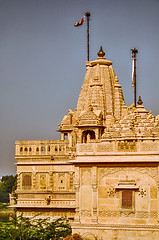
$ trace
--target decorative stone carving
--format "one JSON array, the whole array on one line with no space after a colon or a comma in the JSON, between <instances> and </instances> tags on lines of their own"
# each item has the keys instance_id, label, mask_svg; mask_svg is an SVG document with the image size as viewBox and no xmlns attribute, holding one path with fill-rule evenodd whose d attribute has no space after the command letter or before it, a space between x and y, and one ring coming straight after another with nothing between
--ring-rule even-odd
<instances>
[{"instance_id":1,"label":"decorative stone carving","mask_svg":"<svg viewBox=\"0 0 159 240\"><path fill-rule=\"evenodd\" d=\"M81 184L84 185L90 185L91 183L91 169L89 168L85 168L81 169L81 177L82 179Z\"/></svg>"},{"instance_id":2,"label":"decorative stone carving","mask_svg":"<svg viewBox=\"0 0 159 240\"><path fill-rule=\"evenodd\" d=\"M157 218L157 212L155 211L143 211L129 212L111 211L106 211L102 210L104 211L99 211L99 217L114 217L129 218L137 218L141 219L152 218Z\"/></svg>"},{"instance_id":3,"label":"decorative stone carving","mask_svg":"<svg viewBox=\"0 0 159 240\"><path fill-rule=\"evenodd\" d=\"M156 182L157 183L158 178L158 174L157 167L150 167L152 168L147 167L143 168L144 167L128 167L130 168L124 167L122 168L120 167L116 168L98 168L98 177L99 181L105 176L113 174L116 172L123 171L128 172L126 171L130 172L128 171L134 171L134 172L136 171L141 173L144 174L148 175L153 178Z\"/></svg>"},{"instance_id":4,"label":"decorative stone carving","mask_svg":"<svg viewBox=\"0 0 159 240\"><path fill-rule=\"evenodd\" d=\"M116 192L115 189L116 188L110 187L107 192L109 197L114 197Z\"/></svg>"},{"instance_id":5,"label":"decorative stone carving","mask_svg":"<svg viewBox=\"0 0 159 240\"><path fill-rule=\"evenodd\" d=\"M142 197L148 196L147 195L147 191L142 188L139 190L139 194L138 195Z\"/></svg>"},{"instance_id":6,"label":"decorative stone carving","mask_svg":"<svg viewBox=\"0 0 159 240\"><path fill-rule=\"evenodd\" d=\"M118 151L125 152L135 152L137 150L136 147L136 141L134 140L127 140L123 141L119 141L118 144Z\"/></svg>"},{"instance_id":7,"label":"decorative stone carving","mask_svg":"<svg viewBox=\"0 0 159 240\"><path fill-rule=\"evenodd\" d=\"M81 216L84 217L91 217L91 211L89 210L81 210Z\"/></svg>"}]
</instances>

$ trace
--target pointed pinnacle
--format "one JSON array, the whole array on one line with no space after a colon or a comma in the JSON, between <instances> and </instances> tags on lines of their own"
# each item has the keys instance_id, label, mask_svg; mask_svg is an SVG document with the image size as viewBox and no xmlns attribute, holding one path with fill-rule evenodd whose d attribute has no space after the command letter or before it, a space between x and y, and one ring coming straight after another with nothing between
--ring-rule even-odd
<instances>
[{"instance_id":1,"label":"pointed pinnacle","mask_svg":"<svg viewBox=\"0 0 159 240\"><path fill-rule=\"evenodd\" d=\"M143 103L142 98L141 100L141 96L139 96L139 99L137 103L138 105L142 105Z\"/></svg>"},{"instance_id":2,"label":"pointed pinnacle","mask_svg":"<svg viewBox=\"0 0 159 240\"><path fill-rule=\"evenodd\" d=\"M99 58L100 57L104 57L105 56L105 52L103 50L101 45L99 52L98 53Z\"/></svg>"}]
</instances>

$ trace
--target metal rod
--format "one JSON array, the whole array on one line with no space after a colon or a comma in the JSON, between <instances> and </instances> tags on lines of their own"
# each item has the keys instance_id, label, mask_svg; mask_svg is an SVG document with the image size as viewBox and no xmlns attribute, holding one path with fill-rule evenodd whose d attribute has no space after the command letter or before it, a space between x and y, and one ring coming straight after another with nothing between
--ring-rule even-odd
<instances>
[{"instance_id":1,"label":"metal rod","mask_svg":"<svg viewBox=\"0 0 159 240\"><path fill-rule=\"evenodd\" d=\"M133 49L131 49L133 59L134 63L134 67L133 72L134 70L133 79L134 93L134 105L136 108L136 97L137 93L136 84L136 55L138 52L139 51L135 48Z\"/></svg>"},{"instance_id":2,"label":"metal rod","mask_svg":"<svg viewBox=\"0 0 159 240\"><path fill-rule=\"evenodd\" d=\"M90 45L89 40L89 24L90 16L90 12L86 12L87 20L87 59L89 62L89 43Z\"/></svg>"}]
</instances>

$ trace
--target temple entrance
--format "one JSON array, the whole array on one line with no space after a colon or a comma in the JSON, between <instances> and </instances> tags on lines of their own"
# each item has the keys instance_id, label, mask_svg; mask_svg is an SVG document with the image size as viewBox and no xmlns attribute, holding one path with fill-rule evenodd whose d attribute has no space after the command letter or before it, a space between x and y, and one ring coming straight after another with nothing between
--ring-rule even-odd
<instances>
[{"instance_id":1,"label":"temple entrance","mask_svg":"<svg viewBox=\"0 0 159 240\"><path fill-rule=\"evenodd\" d=\"M82 134L82 143L89 143L91 139L92 140L95 139L95 132L94 131L86 130L88 131L84 131Z\"/></svg>"}]
</instances>

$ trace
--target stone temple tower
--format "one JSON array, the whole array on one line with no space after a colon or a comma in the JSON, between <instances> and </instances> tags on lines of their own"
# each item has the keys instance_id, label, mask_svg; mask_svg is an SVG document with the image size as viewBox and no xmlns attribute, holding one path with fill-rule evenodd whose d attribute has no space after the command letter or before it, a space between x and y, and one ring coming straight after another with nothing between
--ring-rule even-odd
<instances>
[{"instance_id":1,"label":"stone temple tower","mask_svg":"<svg viewBox=\"0 0 159 240\"><path fill-rule=\"evenodd\" d=\"M112 66L112 62L108 60L104 57L105 53L103 51L102 46L98 54L98 58L93 61L86 62L86 70L87 70L83 85L79 97L78 101L77 108L75 112L71 111L64 118L59 126L59 130L63 139L67 136L74 145L78 142L80 143L84 143L94 139L100 139L103 133L105 128L111 126L117 121L121 119L125 113L126 108L125 104L122 90L117 77Z\"/></svg>"},{"instance_id":2,"label":"stone temple tower","mask_svg":"<svg viewBox=\"0 0 159 240\"><path fill-rule=\"evenodd\" d=\"M105 54L101 47L96 60L92 61L86 62L86 74L82 88L79 97L76 110L69 110L69 112L58 126L58 130L61 134L61 140L55 140L17 141L15 144L15 157L17 161L17 200L14 206L17 210L17 215L23 212L23 216L30 217L39 214L40 218L50 218L51 221L62 216L68 217L74 233L79 233L87 235L88 239L95 239L90 236L95 235L104 240L115 239L135 240L133 239L147 240L151 239L155 240L159 240L159 189L158 185L159 181L159 116L155 116L144 108L142 100L140 98L137 106L126 107L122 90L117 77L113 69L111 61L107 60L104 56Z\"/></svg>"}]
</instances>

